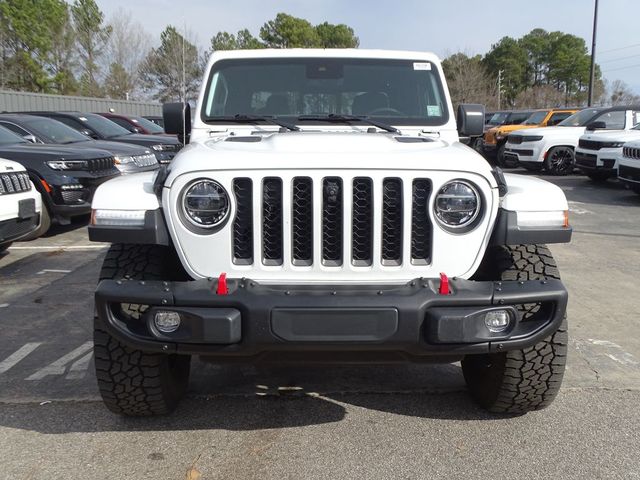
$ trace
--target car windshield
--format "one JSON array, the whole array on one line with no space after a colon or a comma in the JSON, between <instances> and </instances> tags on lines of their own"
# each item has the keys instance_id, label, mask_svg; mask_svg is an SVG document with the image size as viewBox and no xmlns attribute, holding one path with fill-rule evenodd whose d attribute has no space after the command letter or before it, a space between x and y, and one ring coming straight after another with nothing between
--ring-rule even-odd
<instances>
[{"instance_id":1,"label":"car windshield","mask_svg":"<svg viewBox=\"0 0 640 480\"><path fill-rule=\"evenodd\" d=\"M539 112L535 112L526 119L523 123L523 125L538 125L543 122L545 118L549 112L547 111L537 111Z\"/></svg>"},{"instance_id":2,"label":"car windshield","mask_svg":"<svg viewBox=\"0 0 640 480\"><path fill-rule=\"evenodd\" d=\"M570 126L568 127L584 126L591 121L592 118L598 114L602 110L591 108L587 108L576 113L567 118L561 122L556 125L559 126Z\"/></svg>"},{"instance_id":3,"label":"car windshield","mask_svg":"<svg viewBox=\"0 0 640 480\"><path fill-rule=\"evenodd\" d=\"M102 138L109 138L119 136L128 135L131 133L124 128L97 114L82 114L77 117L78 120L87 125L98 133Z\"/></svg>"},{"instance_id":4,"label":"car windshield","mask_svg":"<svg viewBox=\"0 0 640 480\"><path fill-rule=\"evenodd\" d=\"M130 117L134 123L138 124L144 128L152 133L164 133L164 130L158 125L142 117L132 116L134 117Z\"/></svg>"},{"instance_id":5,"label":"car windshield","mask_svg":"<svg viewBox=\"0 0 640 480\"><path fill-rule=\"evenodd\" d=\"M91 139L72 128L56 120L43 118L39 119L30 120L27 125L27 128L32 131L38 136L43 138L48 143L67 144L87 141Z\"/></svg>"},{"instance_id":6,"label":"car windshield","mask_svg":"<svg viewBox=\"0 0 640 480\"><path fill-rule=\"evenodd\" d=\"M305 123L323 123L320 117L332 114L367 116L388 124L401 125L442 125L448 121L448 107L438 70L435 65L427 61L338 58L277 58L273 59L244 59L222 60L214 64L205 92L201 117L206 123L227 122L234 115L278 116L297 124L300 116L313 116L313 120L306 120Z\"/></svg>"},{"instance_id":7,"label":"car windshield","mask_svg":"<svg viewBox=\"0 0 640 480\"><path fill-rule=\"evenodd\" d=\"M20 143L30 143L25 140L16 134L5 128L0 126L0 145L10 145Z\"/></svg>"},{"instance_id":8,"label":"car windshield","mask_svg":"<svg viewBox=\"0 0 640 480\"><path fill-rule=\"evenodd\" d=\"M509 114L508 112L500 112L493 114L493 115L487 124L496 126L504 124Z\"/></svg>"}]
</instances>

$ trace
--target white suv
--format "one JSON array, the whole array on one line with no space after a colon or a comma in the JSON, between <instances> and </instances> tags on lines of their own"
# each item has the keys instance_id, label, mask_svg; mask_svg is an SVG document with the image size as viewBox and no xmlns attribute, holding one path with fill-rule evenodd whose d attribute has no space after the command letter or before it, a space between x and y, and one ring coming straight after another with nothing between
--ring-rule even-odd
<instances>
[{"instance_id":1,"label":"white suv","mask_svg":"<svg viewBox=\"0 0 640 480\"><path fill-rule=\"evenodd\" d=\"M41 196L30 181L29 176L24 167L18 163L0 158L0 252L6 250L12 242L21 238L38 228L42 204Z\"/></svg>"},{"instance_id":2,"label":"white suv","mask_svg":"<svg viewBox=\"0 0 640 480\"><path fill-rule=\"evenodd\" d=\"M460 361L471 394L484 407L495 412L525 412L547 406L560 388L567 350L566 308L568 295L546 243L570 241L567 200L559 187L538 179L504 174L458 140L483 133L484 108L476 105L460 106L456 120L439 59L431 53L346 49L287 49L216 52L209 59L192 127L190 109L181 104L164 105L165 130L190 141L171 164L158 171L118 178L101 185L94 196L90 240L113 242L105 259L97 291L94 339L98 384L105 403L112 411L129 415L163 414L173 409L187 388L191 355L200 355L213 362L324 361L333 362Z\"/></svg>"},{"instance_id":3,"label":"white suv","mask_svg":"<svg viewBox=\"0 0 640 480\"><path fill-rule=\"evenodd\" d=\"M617 176L618 168L618 159L621 155L623 146L627 141L640 140L640 125L636 125L633 129L621 132L617 131L613 132L590 132L580 137L578 146L575 153L576 167L594 181L604 181L611 177Z\"/></svg>"},{"instance_id":4,"label":"white suv","mask_svg":"<svg viewBox=\"0 0 640 480\"><path fill-rule=\"evenodd\" d=\"M529 170L538 171L543 169L548 173L554 175L565 175L571 173L575 166L574 152L580 138L585 132L599 130L620 131L629 130L640 121L640 106L619 106L606 108L588 108L576 113L555 126L516 131L510 134L506 143L505 158L520 165Z\"/></svg>"},{"instance_id":5,"label":"white suv","mask_svg":"<svg viewBox=\"0 0 640 480\"><path fill-rule=\"evenodd\" d=\"M626 143L623 147L622 154L619 158L618 179L625 184L626 187L638 194L640 194L640 139Z\"/></svg>"}]
</instances>

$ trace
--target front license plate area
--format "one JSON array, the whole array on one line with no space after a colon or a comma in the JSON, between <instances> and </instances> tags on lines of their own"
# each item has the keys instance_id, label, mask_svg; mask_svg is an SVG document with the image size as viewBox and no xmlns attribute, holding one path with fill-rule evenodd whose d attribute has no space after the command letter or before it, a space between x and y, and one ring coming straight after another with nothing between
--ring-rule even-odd
<instances>
[{"instance_id":1,"label":"front license plate area","mask_svg":"<svg viewBox=\"0 0 640 480\"><path fill-rule=\"evenodd\" d=\"M361 308L278 308L271 311L271 327L274 334L284 340L295 342L381 342L395 334L398 329L398 311L394 308L377 308L373 309Z\"/></svg>"},{"instance_id":2,"label":"front license plate area","mask_svg":"<svg viewBox=\"0 0 640 480\"><path fill-rule=\"evenodd\" d=\"M31 198L32 199L24 199L19 201L18 206L18 217L23 220L30 218L36 215L35 204L35 199Z\"/></svg>"}]
</instances>

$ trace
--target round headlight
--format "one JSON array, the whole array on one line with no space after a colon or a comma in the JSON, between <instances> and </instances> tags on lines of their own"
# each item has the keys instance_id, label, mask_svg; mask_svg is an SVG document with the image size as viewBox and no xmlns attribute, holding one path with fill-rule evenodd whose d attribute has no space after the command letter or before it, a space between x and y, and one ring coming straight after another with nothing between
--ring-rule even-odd
<instances>
[{"instance_id":1,"label":"round headlight","mask_svg":"<svg viewBox=\"0 0 640 480\"><path fill-rule=\"evenodd\" d=\"M444 184L436 196L434 208L437 221L448 229L460 229L471 225L478 216L481 208L481 199L477 189L471 184L462 180L457 180Z\"/></svg>"},{"instance_id":2,"label":"round headlight","mask_svg":"<svg viewBox=\"0 0 640 480\"><path fill-rule=\"evenodd\" d=\"M213 228L218 226L226 220L230 210L229 198L225 189L217 182L210 180L199 180L189 186L183 196L183 209L186 219L194 225L203 228Z\"/></svg>"}]
</instances>

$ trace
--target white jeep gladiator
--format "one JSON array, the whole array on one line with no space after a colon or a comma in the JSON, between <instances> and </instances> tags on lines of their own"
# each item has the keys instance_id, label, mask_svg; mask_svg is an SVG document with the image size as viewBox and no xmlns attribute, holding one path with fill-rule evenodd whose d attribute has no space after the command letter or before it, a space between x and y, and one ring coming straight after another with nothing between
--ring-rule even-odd
<instances>
[{"instance_id":1,"label":"white jeep gladiator","mask_svg":"<svg viewBox=\"0 0 640 480\"><path fill-rule=\"evenodd\" d=\"M546 244L571 240L567 202L561 189L537 178L504 175L458 139L482 134L485 109L477 105L460 105L456 121L440 63L434 54L419 52L287 49L217 52L209 59L193 122L187 104L167 104L164 109L165 128L187 143L171 164L154 173L139 173L101 184L94 197L90 239L113 243L105 258L96 294L95 343L96 371L101 394L109 410L130 416L171 412L185 392L193 354L211 361L282 362L454 362L459 361L471 394L483 407L496 412L525 412L547 406L558 392L564 371L567 343L566 307L568 295Z\"/></svg>"},{"instance_id":2,"label":"white jeep gladiator","mask_svg":"<svg viewBox=\"0 0 640 480\"><path fill-rule=\"evenodd\" d=\"M4 252L13 242L22 238L37 229L40 223L40 217L42 206L42 198L31 182L28 174L22 165L13 161L0 158L0 253Z\"/></svg>"}]
</instances>

